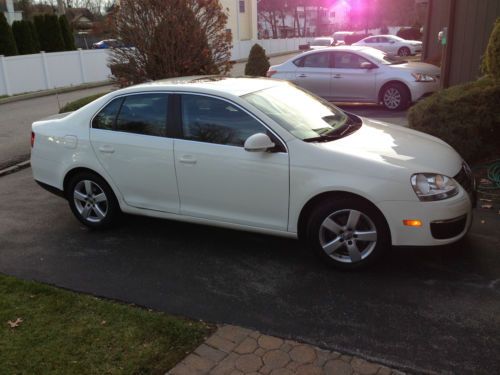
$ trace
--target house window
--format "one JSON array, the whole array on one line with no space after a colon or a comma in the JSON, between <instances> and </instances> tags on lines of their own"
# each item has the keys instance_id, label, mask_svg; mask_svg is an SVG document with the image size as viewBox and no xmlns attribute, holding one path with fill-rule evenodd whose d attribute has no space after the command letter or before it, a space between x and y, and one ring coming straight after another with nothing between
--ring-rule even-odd
<instances>
[{"instance_id":1,"label":"house window","mask_svg":"<svg viewBox=\"0 0 500 375\"><path fill-rule=\"evenodd\" d=\"M240 0L239 3L239 9L240 13L245 13L245 0Z\"/></svg>"},{"instance_id":2,"label":"house window","mask_svg":"<svg viewBox=\"0 0 500 375\"><path fill-rule=\"evenodd\" d=\"M331 11L333 12L330 12L330 16L331 18L335 18L335 11Z\"/></svg>"}]
</instances>

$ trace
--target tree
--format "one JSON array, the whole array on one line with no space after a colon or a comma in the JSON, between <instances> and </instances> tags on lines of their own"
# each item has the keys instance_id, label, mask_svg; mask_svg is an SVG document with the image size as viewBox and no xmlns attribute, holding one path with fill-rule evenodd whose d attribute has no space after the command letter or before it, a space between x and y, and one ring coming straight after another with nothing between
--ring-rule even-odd
<instances>
[{"instance_id":1,"label":"tree","mask_svg":"<svg viewBox=\"0 0 500 375\"><path fill-rule=\"evenodd\" d=\"M497 18L490 36L489 42L486 49L485 55L483 59L483 71L487 74L494 78L495 80L500 81L500 18Z\"/></svg>"},{"instance_id":2,"label":"tree","mask_svg":"<svg viewBox=\"0 0 500 375\"><path fill-rule=\"evenodd\" d=\"M61 32L63 38L65 49L66 51L76 50L75 42L74 39L73 34L70 27L67 19L65 15L61 15L60 17L59 15L59 21Z\"/></svg>"},{"instance_id":3,"label":"tree","mask_svg":"<svg viewBox=\"0 0 500 375\"><path fill-rule=\"evenodd\" d=\"M7 21L7 20L3 12L0 12L0 55L10 56L19 54L18 52L15 39L11 28Z\"/></svg>"},{"instance_id":4,"label":"tree","mask_svg":"<svg viewBox=\"0 0 500 375\"><path fill-rule=\"evenodd\" d=\"M65 50L65 45L61 30L61 29L57 15L52 15L46 14L44 17L45 26L46 30L46 37L48 37L46 44L46 52L56 52Z\"/></svg>"},{"instance_id":5,"label":"tree","mask_svg":"<svg viewBox=\"0 0 500 375\"><path fill-rule=\"evenodd\" d=\"M31 34L33 43L34 51L33 53L39 53L40 51L40 43L36 27L34 23L30 21L28 21L28 25L30 29Z\"/></svg>"},{"instance_id":6,"label":"tree","mask_svg":"<svg viewBox=\"0 0 500 375\"><path fill-rule=\"evenodd\" d=\"M12 26L12 30L15 38L19 54L23 55L26 54L30 54L37 53L36 46L32 34L29 21L15 21Z\"/></svg>"},{"instance_id":7,"label":"tree","mask_svg":"<svg viewBox=\"0 0 500 375\"><path fill-rule=\"evenodd\" d=\"M34 27L38 38L39 46L39 50L46 51L46 46L47 38L45 26L45 20L44 15L35 15L33 19Z\"/></svg>"},{"instance_id":8,"label":"tree","mask_svg":"<svg viewBox=\"0 0 500 375\"><path fill-rule=\"evenodd\" d=\"M227 17L218 1L204 0L171 0L167 2L160 0L145 0L138 2L134 0L122 0L115 21L116 34L127 47L113 49L110 66L117 81L122 85L132 84L165 78L190 75L227 73L232 65L230 61L231 35L225 31Z\"/></svg>"},{"instance_id":9,"label":"tree","mask_svg":"<svg viewBox=\"0 0 500 375\"><path fill-rule=\"evenodd\" d=\"M254 76L261 76L265 77L270 66L269 59L266 55L265 50L258 44L254 44L250 51L248 61L245 67L245 75Z\"/></svg>"}]
</instances>

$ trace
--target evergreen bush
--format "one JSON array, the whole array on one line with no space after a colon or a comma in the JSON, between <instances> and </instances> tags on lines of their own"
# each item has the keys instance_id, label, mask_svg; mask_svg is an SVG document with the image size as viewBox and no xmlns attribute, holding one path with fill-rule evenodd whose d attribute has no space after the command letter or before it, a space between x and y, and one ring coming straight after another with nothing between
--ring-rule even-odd
<instances>
[{"instance_id":1,"label":"evergreen bush","mask_svg":"<svg viewBox=\"0 0 500 375\"><path fill-rule=\"evenodd\" d=\"M40 43L36 27L34 23L30 21L27 21L28 25L29 26L32 38L34 50L34 53L39 53L40 51Z\"/></svg>"},{"instance_id":2,"label":"evergreen bush","mask_svg":"<svg viewBox=\"0 0 500 375\"><path fill-rule=\"evenodd\" d=\"M46 14L44 17L45 38L47 38L46 43L46 47L45 52L56 52L65 50L65 45L57 15Z\"/></svg>"},{"instance_id":3,"label":"evergreen bush","mask_svg":"<svg viewBox=\"0 0 500 375\"><path fill-rule=\"evenodd\" d=\"M422 33L420 32L420 28L415 26L415 27L406 28L402 28L397 32L397 36L398 36L406 40L421 40L422 38Z\"/></svg>"},{"instance_id":4,"label":"evergreen bush","mask_svg":"<svg viewBox=\"0 0 500 375\"><path fill-rule=\"evenodd\" d=\"M15 39L13 34L12 29L8 23L6 18L2 11L0 14L0 55L8 56L17 55L18 52Z\"/></svg>"},{"instance_id":5,"label":"evergreen bush","mask_svg":"<svg viewBox=\"0 0 500 375\"><path fill-rule=\"evenodd\" d=\"M67 51L76 50L75 42L74 39L73 34L67 19L65 15L61 15L59 18L59 22L62 35L64 42L65 48Z\"/></svg>"},{"instance_id":6,"label":"evergreen bush","mask_svg":"<svg viewBox=\"0 0 500 375\"><path fill-rule=\"evenodd\" d=\"M497 18L490 36L489 42L487 46L486 51L483 62L483 68L484 72L492 77L497 80L500 80L500 18Z\"/></svg>"},{"instance_id":7,"label":"evergreen bush","mask_svg":"<svg viewBox=\"0 0 500 375\"><path fill-rule=\"evenodd\" d=\"M33 38L30 26L28 21L15 21L12 26L12 30L15 38L19 54L23 55L26 54L30 54L37 53L36 47Z\"/></svg>"},{"instance_id":8,"label":"evergreen bush","mask_svg":"<svg viewBox=\"0 0 500 375\"><path fill-rule=\"evenodd\" d=\"M251 49L249 54L248 61L245 67L245 75L254 76L263 76L265 77L270 66L269 59L266 55L265 50L258 44L254 44Z\"/></svg>"}]
</instances>

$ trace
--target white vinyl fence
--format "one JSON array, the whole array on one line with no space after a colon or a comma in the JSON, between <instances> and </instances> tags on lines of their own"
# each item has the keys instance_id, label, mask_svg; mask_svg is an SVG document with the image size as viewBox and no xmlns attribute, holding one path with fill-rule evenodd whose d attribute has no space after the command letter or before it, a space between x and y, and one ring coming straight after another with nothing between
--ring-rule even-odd
<instances>
[{"instance_id":1,"label":"white vinyl fence","mask_svg":"<svg viewBox=\"0 0 500 375\"><path fill-rule=\"evenodd\" d=\"M108 79L111 73L107 63L109 52L105 50L79 50L75 51L44 53L5 57L0 55L0 95L10 95L78 85L85 83L104 81Z\"/></svg>"},{"instance_id":2,"label":"white vinyl fence","mask_svg":"<svg viewBox=\"0 0 500 375\"><path fill-rule=\"evenodd\" d=\"M44 53L6 57L0 55L0 95L11 95L58 88L74 86L86 83L93 83L108 80L111 74L108 64L109 50L98 50L81 50L64 52ZM265 49L268 55L272 54L295 51L299 49L299 44L306 44L312 38L295 38L291 39L271 39L254 41L250 40L236 43L232 50L232 60L247 58L252 46L257 42Z\"/></svg>"}]
</instances>

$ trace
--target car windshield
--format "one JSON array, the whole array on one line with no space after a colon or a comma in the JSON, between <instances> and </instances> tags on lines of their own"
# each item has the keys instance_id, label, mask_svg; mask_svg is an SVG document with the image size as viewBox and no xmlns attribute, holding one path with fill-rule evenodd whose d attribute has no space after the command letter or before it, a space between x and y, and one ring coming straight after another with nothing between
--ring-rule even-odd
<instances>
[{"instance_id":1,"label":"car windshield","mask_svg":"<svg viewBox=\"0 0 500 375\"><path fill-rule=\"evenodd\" d=\"M367 49L369 48L363 50L363 52L380 64L391 65L407 63L408 61L402 59L394 55L391 55L384 52L380 50L372 48Z\"/></svg>"},{"instance_id":2,"label":"car windshield","mask_svg":"<svg viewBox=\"0 0 500 375\"><path fill-rule=\"evenodd\" d=\"M318 46L327 46L331 45L331 41L328 39L314 39L311 43L311 45Z\"/></svg>"},{"instance_id":3,"label":"car windshield","mask_svg":"<svg viewBox=\"0 0 500 375\"><path fill-rule=\"evenodd\" d=\"M339 109L326 101L306 91L291 85L282 85L270 88L244 95L242 98L263 112L296 137L303 140L318 137L334 131L347 125L349 117Z\"/></svg>"}]
</instances>

